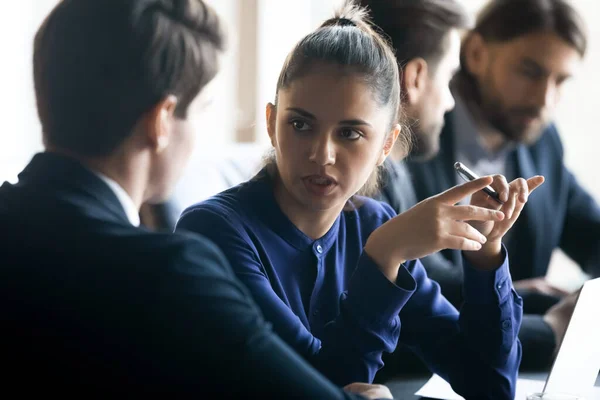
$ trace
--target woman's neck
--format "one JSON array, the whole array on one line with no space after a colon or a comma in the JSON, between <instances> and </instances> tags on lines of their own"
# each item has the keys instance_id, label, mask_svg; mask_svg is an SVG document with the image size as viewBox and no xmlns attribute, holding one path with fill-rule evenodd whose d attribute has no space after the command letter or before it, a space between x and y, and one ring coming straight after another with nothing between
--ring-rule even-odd
<instances>
[{"instance_id":1,"label":"woman's neck","mask_svg":"<svg viewBox=\"0 0 600 400\"><path fill-rule=\"evenodd\" d=\"M306 235L314 240L321 238L330 230L342 210L335 208L325 210L311 209L304 204L299 203L286 188L278 175L272 177L274 184L274 196L277 203L282 211L297 228Z\"/></svg>"}]
</instances>

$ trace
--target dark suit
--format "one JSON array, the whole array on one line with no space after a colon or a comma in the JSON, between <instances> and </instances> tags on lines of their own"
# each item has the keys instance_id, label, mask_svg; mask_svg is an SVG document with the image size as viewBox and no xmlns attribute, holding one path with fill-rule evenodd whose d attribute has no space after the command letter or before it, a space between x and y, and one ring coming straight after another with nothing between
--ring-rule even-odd
<instances>
[{"instance_id":1,"label":"dark suit","mask_svg":"<svg viewBox=\"0 0 600 400\"><path fill-rule=\"evenodd\" d=\"M3 373L3 391L16 386L22 394L30 390L48 393L135 393L139 395L157 392L201 397L210 394L220 397L345 398L345 394L312 369L271 332L245 288L234 277L220 251L203 237L181 234L156 234L130 225L116 196L102 180L75 161L58 155L44 153L35 156L15 185L5 183L0 189L0 326L0 353L7 372Z\"/></svg>"},{"instance_id":2,"label":"dark suit","mask_svg":"<svg viewBox=\"0 0 600 400\"><path fill-rule=\"evenodd\" d=\"M546 276L553 249L560 248L592 276L596 277L600 275L600 209L595 201L578 183L573 175L565 166L563 160L563 148L557 131L554 125L550 125L536 143L531 146L519 145L510 153L507 162L517 176L527 178L536 175L543 175L547 181L531 195L519 219L511 230L511 235L506 244L509 253L512 277L516 281L528 278ZM441 139L441 150L438 156L427 162L409 162L408 166L418 200L432 196L455 185L457 180L453 165L455 161L455 154L452 124L453 113L448 113ZM457 262L460 260L460 253L448 250L443 252L447 259Z\"/></svg>"},{"instance_id":3,"label":"dark suit","mask_svg":"<svg viewBox=\"0 0 600 400\"><path fill-rule=\"evenodd\" d=\"M563 148L555 125L550 125L533 146L518 145L508 156L507 165L518 176L527 178L536 175L543 175L547 181L531 195L520 217L511 230L511 234L505 244L508 250L512 277L515 281L528 278L545 276L553 250L559 247L587 272L596 278L600 273L600 210L596 202L579 184L563 163ZM457 184L457 178L453 165L456 160L454 145L454 111L446 114L446 122L441 137L441 149L439 155L427 162L408 161L407 165L412 183L410 190L414 192L418 201L439 193ZM557 302L557 298L531 293L520 293L524 300L524 317L519 336L523 347L522 368L533 368L546 366L551 362L555 343L551 330L543 321L541 316L549 307ZM462 259L459 251L443 250L444 260L430 257L424 264L429 274L441 284L442 290L454 304L459 305L462 280L460 275ZM395 182L401 187L408 183Z\"/></svg>"}]
</instances>

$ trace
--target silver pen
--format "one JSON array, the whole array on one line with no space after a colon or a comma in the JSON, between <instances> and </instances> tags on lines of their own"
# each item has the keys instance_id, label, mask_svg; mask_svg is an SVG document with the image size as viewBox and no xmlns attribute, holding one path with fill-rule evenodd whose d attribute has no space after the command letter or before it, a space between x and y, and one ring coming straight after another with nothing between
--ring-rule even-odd
<instances>
[{"instance_id":1,"label":"silver pen","mask_svg":"<svg viewBox=\"0 0 600 400\"><path fill-rule=\"evenodd\" d=\"M454 167L458 174L467 182L475 180L479 178L474 172L469 169L463 164L460 162L455 162ZM500 199L498 194L491 186L487 186L481 189L493 199L500 204L505 204Z\"/></svg>"}]
</instances>

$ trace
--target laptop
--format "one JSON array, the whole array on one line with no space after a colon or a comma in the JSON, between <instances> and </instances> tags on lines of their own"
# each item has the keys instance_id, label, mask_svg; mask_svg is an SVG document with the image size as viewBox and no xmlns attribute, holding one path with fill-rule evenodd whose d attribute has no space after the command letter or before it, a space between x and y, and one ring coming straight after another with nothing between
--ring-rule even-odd
<instances>
[{"instance_id":1,"label":"laptop","mask_svg":"<svg viewBox=\"0 0 600 400\"><path fill-rule=\"evenodd\" d=\"M580 292L572 315L550 372L545 384L543 391L549 393L566 393L579 395L587 399L594 399L599 398L597 394L593 398L592 390L600 369L600 278L586 281Z\"/></svg>"},{"instance_id":2,"label":"laptop","mask_svg":"<svg viewBox=\"0 0 600 400\"><path fill-rule=\"evenodd\" d=\"M576 395L589 400L600 400L600 387L594 387L600 370L600 278L586 281L579 293L574 310L554 361L546 382L526 379L518 379L516 393L516 399L525 399L527 394L534 392L555 393L566 393ZM415 395L438 399L462 400L462 397L454 393L450 385L437 375L434 375Z\"/></svg>"}]
</instances>

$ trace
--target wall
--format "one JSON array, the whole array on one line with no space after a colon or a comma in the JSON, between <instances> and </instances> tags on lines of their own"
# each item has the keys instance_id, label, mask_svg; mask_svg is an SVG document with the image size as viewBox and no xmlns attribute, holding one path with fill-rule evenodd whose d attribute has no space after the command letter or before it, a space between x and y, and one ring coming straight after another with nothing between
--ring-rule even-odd
<instances>
[{"instance_id":1,"label":"wall","mask_svg":"<svg viewBox=\"0 0 600 400\"><path fill-rule=\"evenodd\" d=\"M266 103L273 100L276 82L282 63L296 41L331 15L334 8L341 0L209 0L226 21L229 34L229 50L222 61L223 70L217 78L218 95L198 141L195 159L196 163L208 154L225 153L232 142L239 141L254 141L267 148L268 144L264 121L264 108ZM2 71L0 75L0 86L3 90L0 106L0 181L15 180L17 174L36 151L41 149L40 129L35 110L32 80L31 57L32 42L35 31L56 0L22 0L11 3L10 11L0 14L0 46L3 50ZM573 4L586 18L590 33L590 50L579 76L567 86L555 119L562 133L566 151L566 162L580 180L596 197L600 198L600 180L596 178L598 153L600 138L596 124L596 116L599 104L600 80L600 2L596 0L573 0ZM464 0L465 5L473 12L482 6L486 0ZM558 254L557 263L569 263ZM190 174L198 172L191 163Z\"/></svg>"},{"instance_id":2,"label":"wall","mask_svg":"<svg viewBox=\"0 0 600 400\"><path fill-rule=\"evenodd\" d=\"M40 130L36 112L33 91L31 59L32 55L32 43L34 34L37 27L54 4L55 0L21 0L11 3L10 10L0 13L0 47L3 53L2 68L0 75L0 87L3 91L0 100L0 120L2 124L0 128L0 182L8 179L14 180L17 174L29 160L34 152L41 149L41 141Z\"/></svg>"},{"instance_id":3,"label":"wall","mask_svg":"<svg viewBox=\"0 0 600 400\"><path fill-rule=\"evenodd\" d=\"M6 180L15 181L17 175L31 158L34 153L42 149L40 125L36 114L31 61L34 34L45 17L58 0L20 0L11 3L10 10L0 14L0 47L3 53L0 86L4 91L0 99L0 120L2 124L0 131L0 183ZM222 146L233 141L235 136L237 116L237 89L238 44L236 27L238 19L238 0L208 0L224 18L229 34L228 51L222 59L222 70L216 79L217 93L206 121L206 135L197 141L198 155L205 154L213 148Z\"/></svg>"}]
</instances>

